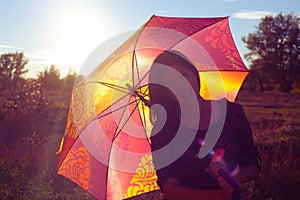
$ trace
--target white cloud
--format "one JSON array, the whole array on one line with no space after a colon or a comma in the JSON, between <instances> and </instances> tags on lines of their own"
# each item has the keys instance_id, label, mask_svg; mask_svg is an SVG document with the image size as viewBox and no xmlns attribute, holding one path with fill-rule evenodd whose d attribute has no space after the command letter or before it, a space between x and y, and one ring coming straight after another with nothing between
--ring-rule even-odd
<instances>
[{"instance_id":1,"label":"white cloud","mask_svg":"<svg viewBox=\"0 0 300 200\"><path fill-rule=\"evenodd\" d=\"M0 49L14 49L14 47L10 45L6 45L0 44Z\"/></svg>"},{"instance_id":2,"label":"white cloud","mask_svg":"<svg viewBox=\"0 0 300 200\"><path fill-rule=\"evenodd\" d=\"M30 70L28 72L26 75L28 77L36 77L37 74L42 71L47 67L51 65L51 64L49 61L49 52L47 51L34 51L32 52L24 52L25 57L29 60L29 64L25 67Z\"/></svg>"},{"instance_id":3,"label":"white cloud","mask_svg":"<svg viewBox=\"0 0 300 200\"><path fill-rule=\"evenodd\" d=\"M157 13L161 14L165 14L166 13L165 10L163 10L159 9L158 11L157 9Z\"/></svg>"},{"instance_id":4,"label":"white cloud","mask_svg":"<svg viewBox=\"0 0 300 200\"><path fill-rule=\"evenodd\" d=\"M33 60L46 61L48 57L48 55L46 51L38 51L34 52L30 52L30 53L25 52L25 58L26 56L29 60Z\"/></svg>"},{"instance_id":5,"label":"white cloud","mask_svg":"<svg viewBox=\"0 0 300 200\"><path fill-rule=\"evenodd\" d=\"M261 19L268 15L272 15L275 13L268 11L252 11L244 10L240 12L236 12L232 14L233 17L243 19Z\"/></svg>"},{"instance_id":6,"label":"white cloud","mask_svg":"<svg viewBox=\"0 0 300 200\"><path fill-rule=\"evenodd\" d=\"M51 65L55 65L58 70L59 68L61 75L61 76L65 76L70 71L68 70L73 70L78 71L81 62L78 62L78 60L71 59L66 53L65 51L59 50L42 50L40 51L36 51L24 53L26 58L28 58L29 62L26 68L30 70L29 71L27 75L29 77L35 77L39 72L43 71L47 68L45 67L50 67Z\"/></svg>"},{"instance_id":7,"label":"white cloud","mask_svg":"<svg viewBox=\"0 0 300 200\"><path fill-rule=\"evenodd\" d=\"M23 50L22 48L18 48L14 46L8 45L0 44L0 54L5 53L7 53L13 51L20 51L24 53L25 59L28 59L28 63L25 68L29 70L27 74L24 76L29 77L36 77L38 73L45 70L46 68L52 66L50 65L55 65L59 70L60 68L61 75L64 76L70 71L68 70L73 70L78 71L80 67L80 65L83 61L84 57L83 58L76 55L74 59L73 54L68 54L68 52L67 51L59 50L43 50L33 51Z\"/></svg>"},{"instance_id":8,"label":"white cloud","mask_svg":"<svg viewBox=\"0 0 300 200\"><path fill-rule=\"evenodd\" d=\"M223 0L221 1L228 2L234 2L239 0Z\"/></svg>"}]
</instances>

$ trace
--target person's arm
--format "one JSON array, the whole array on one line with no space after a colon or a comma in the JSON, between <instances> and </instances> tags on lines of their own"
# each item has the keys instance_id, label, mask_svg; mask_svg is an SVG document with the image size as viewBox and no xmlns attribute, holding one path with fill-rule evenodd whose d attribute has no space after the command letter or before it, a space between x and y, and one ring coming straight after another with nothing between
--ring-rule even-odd
<instances>
[{"instance_id":1,"label":"person's arm","mask_svg":"<svg viewBox=\"0 0 300 200\"><path fill-rule=\"evenodd\" d=\"M234 190L229 183L218 174L218 169L222 169L226 171L230 174L227 170L227 168L225 163L222 159L220 160L214 160L210 162L208 171L211 175L213 177L218 180L220 186L225 198L227 199L231 199L232 194ZM256 178L259 172L259 168L255 165L249 165L239 168L238 172L230 176L238 182L238 183L242 184L248 181L252 180Z\"/></svg>"},{"instance_id":2,"label":"person's arm","mask_svg":"<svg viewBox=\"0 0 300 200\"><path fill-rule=\"evenodd\" d=\"M205 190L195 189L183 186L174 178L171 177L164 183L163 188L163 192L166 197L167 200L180 200L184 199L193 200L222 200L226 199L221 189L209 189Z\"/></svg>"},{"instance_id":3,"label":"person's arm","mask_svg":"<svg viewBox=\"0 0 300 200\"><path fill-rule=\"evenodd\" d=\"M225 162L222 160L219 160L215 161L211 161L209 165L209 169L208 171L216 180L218 177L218 170L221 169L225 170L226 171L231 175L231 177L238 181L241 184L254 179L258 176L259 172L259 170L258 166L254 165L248 165L243 167L239 167L238 171L233 174L230 174L231 173L227 171L227 168Z\"/></svg>"},{"instance_id":4,"label":"person's arm","mask_svg":"<svg viewBox=\"0 0 300 200\"><path fill-rule=\"evenodd\" d=\"M249 166L240 167L237 173L231 176L234 178L240 183L242 184L246 182L254 179L258 176L259 172L259 168L255 165L247 165Z\"/></svg>"},{"instance_id":5,"label":"person's arm","mask_svg":"<svg viewBox=\"0 0 300 200\"><path fill-rule=\"evenodd\" d=\"M244 183L251 180L255 179L258 175L260 171L261 163L261 161L256 147L253 140L252 131L248 120L245 114L243 107L241 106L239 110L239 120L240 120L238 124L239 126L238 130L239 132L238 136L240 141L240 146L239 165L239 169L238 173L234 176L240 183Z\"/></svg>"}]
</instances>

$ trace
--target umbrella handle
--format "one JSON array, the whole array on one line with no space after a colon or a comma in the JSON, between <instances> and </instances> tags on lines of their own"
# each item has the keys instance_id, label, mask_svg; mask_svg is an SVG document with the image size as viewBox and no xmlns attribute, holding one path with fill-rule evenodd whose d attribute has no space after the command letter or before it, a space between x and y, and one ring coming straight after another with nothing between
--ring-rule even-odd
<instances>
[{"instance_id":1,"label":"umbrella handle","mask_svg":"<svg viewBox=\"0 0 300 200\"><path fill-rule=\"evenodd\" d=\"M241 198L241 191L242 189L240 183L238 182L233 178L229 175L227 171L221 168L222 169L218 169L218 174L231 186L234 190L232 194L232 200L240 200ZM225 151L225 150L221 148L217 148L216 150L212 150L210 153L211 155L211 159L214 160L222 159L224 157Z\"/></svg>"},{"instance_id":2,"label":"umbrella handle","mask_svg":"<svg viewBox=\"0 0 300 200\"><path fill-rule=\"evenodd\" d=\"M218 172L219 175L229 184L230 184L230 185L234 190L233 194L232 195L232 200L237 200L241 199L240 194L242 189L240 183L239 183L234 179L223 169L219 169Z\"/></svg>"},{"instance_id":3,"label":"umbrella handle","mask_svg":"<svg viewBox=\"0 0 300 200\"><path fill-rule=\"evenodd\" d=\"M135 90L132 86L127 83L126 86L129 90L141 100L146 106L150 108L150 104L149 100L147 100Z\"/></svg>"},{"instance_id":4,"label":"umbrella handle","mask_svg":"<svg viewBox=\"0 0 300 200\"><path fill-rule=\"evenodd\" d=\"M239 183L234 179L223 169L219 169L218 172L218 174L228 182L235 191L240 192L241 192L241 187L240 183Z\"/></svg>"}]
</instances>

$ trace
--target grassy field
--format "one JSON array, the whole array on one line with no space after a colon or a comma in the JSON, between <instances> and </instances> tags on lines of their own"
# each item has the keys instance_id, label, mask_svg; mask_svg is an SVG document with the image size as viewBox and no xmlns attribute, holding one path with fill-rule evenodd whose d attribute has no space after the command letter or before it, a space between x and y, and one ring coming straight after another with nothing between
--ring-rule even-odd
<instances>
[{"instance_id":1,"label":"grassy field","mask_svg":"<svg viewBox=\"0 0 300 200\"><path fill-rule=\"evenodd\" d=\"M267 199L271 200L282 199L300 199L300 94L290 94L270 92L266 92L262 93L241 91L236 101L243 105L253 131L254 140L257 145L262 161L262 170L254 185L254 199ZM67 179L56 174L58 155L55 154L58 148L60 140L63 134L68 108L70 93L63 91L51 91L46 94L51 103L51 108L48 114L51 119L52 124L48 126L49 133L39 140L37 136L33 135L12 148L5 146L5 141L0 141L0 183L0 199L94 199L93 197ZM156 192L136 199L152 199L158 196Z\"/></svg>"},{"instance_id":2,"label":"grassy field","mask_svg":"<svg viewBox=\"0 0 300 200\"><path fill-rule=\"evenodd\" d=\"M290 94L270 92L260 93L241 92L238 97L237 101L243 105L253 131L253 136L262 160L262 170L256 182L256 186L255 197L258 199L300 199L300 115L300 94Z\"/></svg>"}]
</instances>

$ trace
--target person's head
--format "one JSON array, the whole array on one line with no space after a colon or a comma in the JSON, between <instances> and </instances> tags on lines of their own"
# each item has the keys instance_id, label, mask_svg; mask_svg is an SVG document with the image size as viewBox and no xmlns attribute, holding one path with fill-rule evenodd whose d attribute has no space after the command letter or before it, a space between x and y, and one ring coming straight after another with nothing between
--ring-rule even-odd
<instances>
[{"instance_id":1,"label":"person's head","mask_svg":"<svg viewBox=\"0 0 300 200\"><path fill-rule=\"evenodd\" d=\"M167 121L166 123L172 126L175 123L179 122L180 112L180 107L179 102L189 101L191 95L199 96L200 86L200 81L197 69L195 67L189 60L189 59L182 54L176 51L167 50L161 53L154 61L151 67L149 77L149 87L150 105L155 105L157 104L163 106L166 112L167 116ZM158 112L152 109L151 112L151 119L155 121L160 117Z\"/></svg>"}]
</instances>

